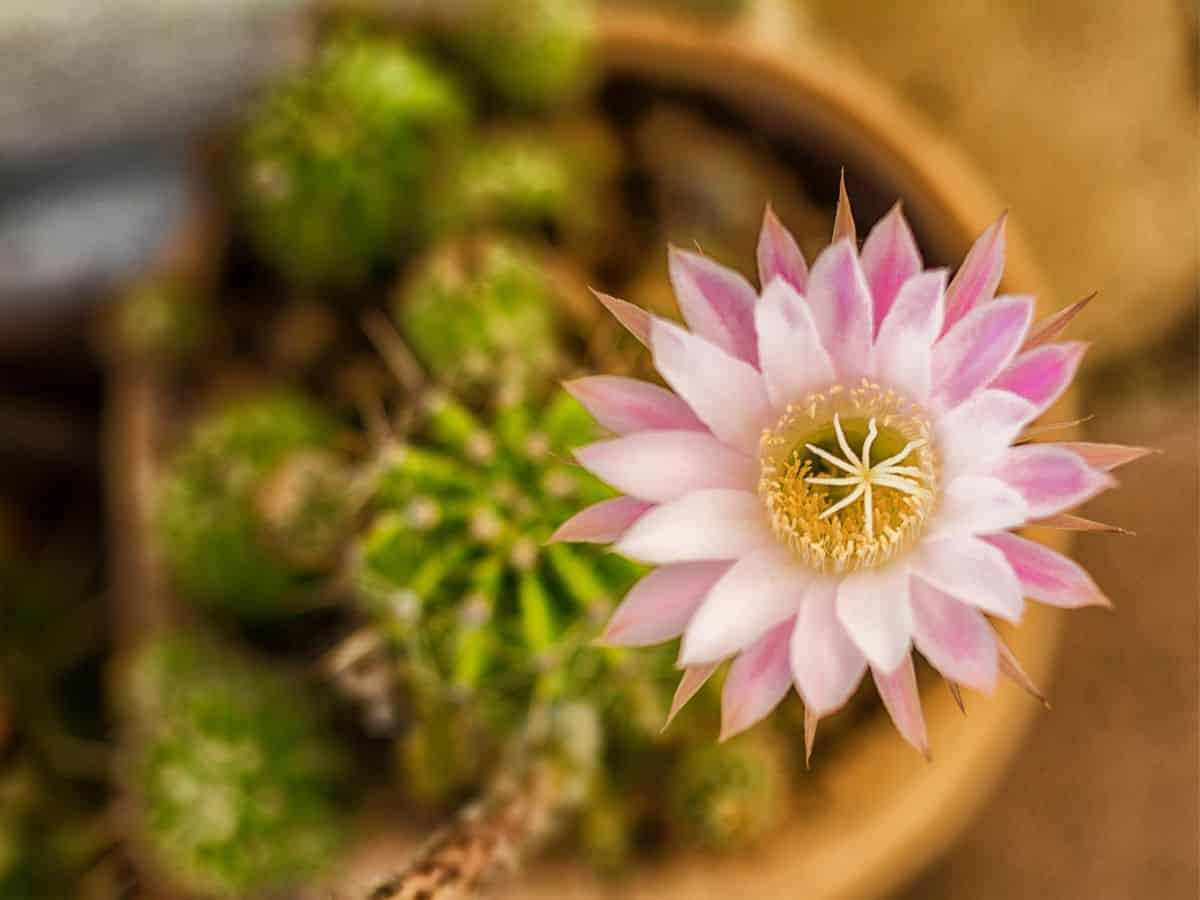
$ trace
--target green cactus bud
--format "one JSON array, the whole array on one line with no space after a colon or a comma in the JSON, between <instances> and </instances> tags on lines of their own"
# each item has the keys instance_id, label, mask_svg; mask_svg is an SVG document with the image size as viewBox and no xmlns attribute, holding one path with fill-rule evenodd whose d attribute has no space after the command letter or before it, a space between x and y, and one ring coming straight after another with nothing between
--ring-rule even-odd
<instances>
[{"instance_id":1,"label":"green cactus bud","mask_svg":"<svg viewBox=\"0 0 1200 900\"><path fill-rule=\"evenodd\" d=\"M557 366L553 314L556 303L554 282L532 255L498 240L465 240L443 244L418 266L397 297L394 314L413 350L438 380L466 391L497 380L497 360L508 362L517 380L543 378Z\"/></svg>"},{"instance_id":2,"label":"green cactus bud","mask_svg":"<svg viewBox=\"0 0 1200 900\"><path fill-rule=\"evenodd\" d=\"M324 708L282 674L183 633L158 637L140 649L124 674L122 693L129 714L132 751L127 773L138 843L159 871L178 886L216 897L240 897L301 883L331 861L344 840L348 820L349 766Z\"/></svg>"},{"instance_id":3,"label":"green cactus bud","mask_svg":"<svg viewBox=\"0 0 1200 900\"><path fill-rule=\"evenodd\" d=\"M669 820L684 841L714 850L735 850L750 845L770 832L782 820L788 781L781 756L764 742L744 736L725 744L699 744L685 750L671 772L667 811Z\"/></svg>"},{"instance_id":4,"label":"green cactus bud","mask_svg":"<svg viewBox=\"0 0 1200 900\"><path fill-rule=\"evenodd\" d=\"M268 499L269 515L264 519L258 498L280 466L295 454L328 450L338 430L323 412L301 397L287 393L264 393L226 404L198 418L168 467L159 500L158 519L169 573L176 587L188 599L223 614L246 619L259 619L288 612L291 601L310 583L306 572L315 561L310 555L301 567L277 546L291 528L309 532L305 539L327 554L332 536L325 531L330 522L312 521L310 503L331 505L329 478L339 480L328 472L313 482L316 495L300 498ZM290 504L290 520L271 517Z\"/></svg>"},{"instance_id":5,"label":"green cactus bud","mask_svg":"<svg viewBox=\"0 0 1200 900\"><path fill-rule=\"evenodd\" d=\"M252 115L237 147L236 170L237 191L243 226L257 253L285 276L298 281L354 285L417 242L426 225L422 192L445 146L456 142L467 117L465 100L451 80L428 61L396 41L344 35L327 45L311 71L271 92Z\"/></svg>"},{"instance_id":6,"label":"green cactus bud","mask_svg":"<svg viewBox=\"0 0 1200 900\"><path fill-rule=\"evenodd\" d=\"M535 229L547 226L562 230L568 220L589 206L588 196L565 152L551 143L547 134L512 132L472 143L457 164L453 166L439 193L440 202L435 213L441 227L457 230L486 226L506 228Z\"/></svg>"},{"instance_id":7,"label":"green cactus bud","mask_svg":"<svg viewBox=\"0 0 1200 900\"><path fill-rule=\"evenodd\" d=\"M272 552L296 570L306 572L328 571L336 562L346 539L354 509L351 473L338 456L326 450L300 450L290 455L268 472L255 498L260 531Z\"/></svg>"},{"instance_id":8,"label":"green cactus bud","mask_svg":"<svg viewBox=\"0 0 1200 900\"><path fill-rule=\"evenodd\" d=\"M135 284L119 298L108 324L109 350L123 359L154 363L169 363L183 360L196 351L211 331L211 311L206 299L196 286L169 274L147 278Z\"/></svg>"},{"instance_id":9,"label":"green cactus bud","mask_svg":"<svg viewBox=\"0 0 1200 900\"><path fill-rule=\"evenodd\" d=\"M593 0L478 0L468 18L456 31L455 40L464 55L479 71L488 88L516 106L540 109L562 105L578 98L589 85L591 72L590 44L593 30Z\"/></svg>"}]
</instances>

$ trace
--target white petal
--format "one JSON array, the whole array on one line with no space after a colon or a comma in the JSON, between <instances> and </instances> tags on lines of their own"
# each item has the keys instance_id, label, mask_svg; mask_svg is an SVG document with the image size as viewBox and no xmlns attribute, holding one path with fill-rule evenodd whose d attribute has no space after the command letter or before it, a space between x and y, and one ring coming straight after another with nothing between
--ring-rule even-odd
<instances>
[{"instance_id":1,"label":"white petal","mask_svg":"<svg viewBox=\"0 0 1200 900\"><path fill-rule=\"evenodd\" d=\"M653 564L662 564L703 560L723 560L736 559L774 540L768 524L761 499L754 493L722 489L695 492L661 505L644 514L613 547L615 551L636 560Z\"/></svg>"},{"instance_id":2,"label":"white petal","mask_svg":"<svg viewBox=\"0 0 1200 900\"><path fill-rule=\"evenodd\" d=\"M621 491L638 498L655 502L672 500L694 491L712 488L754 489L758 475L758 464L749 457L725 445L709 434L693 431L645 431L618 438L596 442L577 449L575 455L580 464L601 479Z\"/></svg>"},{"instance_id":3,"label":"white petal","mask_svg":"<svg viewBox=\"0 0 1200 900\"><path fill-rule=\"evenodd\" d=\"M1001 456L1036 414L1036 407L1026 399L1008 391L988 389L978 392L965 402L941 417L936 426L940 456L946 477L951 479L973 468L979 468Z\"/></svg>"},{"instance_id":4,"label":"white petal","mask_svg":"<svg viewBox=\"0 0 1200 900\"><path fill-rule=\"evenodd\" d=\"M753 312L758 293L742 275L700 254L672 247L669 252L669 275L680 311L692 332L710 341L733 356L757 366L757 354L753 322Z\"/></svg>"},{"instance_id":5,"label":"white petal","mask_svg":"<svg viewBox=\"0 0 1200 900\"><path fill-rule=\"evenodd\" d=\"M849 700L864 675L868 663L846 632L837 616L836 607L837 579L823 577L814 580L804 596L792 635L791 656L792 674L807 711L819 718L835 712Z\"/></svg>"},{"instance_id":6,"label":"white petal","mask_svg":"<svg viewBox=\"0 0 1200 900\"><path fill-rule=\"evenodd\" d=\"M810 274L806 294L821 339L833 362L838 376L844 379L853 379L868 372L874 325L871 296L855 248L849 240L842 239L824 250L817 259Z\"/></svg>"},{"instance_id":7,"label":"white petal","mask_svg":"<svg viewBox=\"0 0 1200 900\"><path fill-rule=\"evenodd\" d=\"M873 370L883 384L905 391L911 398L923 402L928 398L931 387L932 348L941 327L946 276L945 270L933 270L913 276L903 283L880 327L873 354Z\"/></svg>"},{"instance_id":8,"label":"white petal","mask_svg":"<svg viewBox=\"0 0 1200 900\"><path fill-rule=\"evenodd\" d=\"M712 586L730 567L733 563L708 561L664 566L652 571L637 582L628 592L608 622L600 641L610 646L639 646L657 643L677 637L683 633L689 621Z\"/></svg>"},{"instance_id":9,"label":"white petal","mask_svg":"<svg viewBox=\"0 0 1200 900\"><path fill-rule=\"evenodd\" d=\"M789 620L775 626L734 660L723 688L721 704L721 727L720 740L724 741L746 730L767 716L786 696L792 684L789 662L789 645L793 622Z\"/></svg>"},{"instance_id":10,"label":"white petal","mask_svg":"<svg viewBox=\"0 0 1200 900\"><path fill-rule=\"evenodd\" d=\"M768 397L775 410L782 410L788 403L801 401L810 393L824 388L835 380L833 365L819 337L810 309L801 296L785 281L778 277L768 284L755 310L755 320L758 337L759 358Z\"/></svg>"},{"instance_id":11,"label":"white petal","mask_svg":"<svg viewBox=\"0 0 1200 900\"><path fill-rule=\"evenodd\" d=\"M994 688L997 672L997 649L991 625L977 610L933 587L919 577L913 579L911 585L911 603L913 615L913 638L916 648L942 675L956 683L990 693Z\"/></svg>"},{"instance_id":12,"label":"white petal","mask_svg":"<svg viewBox=\"0 0 1200 900\"><path fill-rule=\"evenodd\" d=\"M680 656L680 664L689 665L723 659L750 645L780 621L795 615L806 587L812 578L811 572L796 562L787 549L776 542L741 557L713 587L692 619L684 635Z\"/></svg>"},{"instance_id":13,"label":"white petal","mask_svg":"<svg viewBox=\"0 0 1200 900\"><path fill-rule=\"evenodd\" d=\"M1033 314L1034 299L1026 296L1007 296L998 298L971 311L944 335L934 346L932 358L933 398L942 409L951 409L967 399L971 394L987 385L1008 366L1023 341Z\"/></svg>"},{"instance_id":14,"label":"white petal","mask_svg":"<svg viewBox=\"0 0 1200 900\"><path fill-rule=\"evenodd\" d=\"M1019 621L1024 603L1018 578L1002 552L994 546L974 537L952 537L941 540L923 542L911 559L914 574L943 592L983 611L1014 622Z\"/></svg>"},{"instance_id":15,"label":"white petal","mask_svg":"<svg viewBox=\"0 0 1200 900\"><path fill-rule=\"evenodd\" d=\"M977 475L961 475L951 480L942 492L939 505L926 529L925 538L932 539L955 535L987 534L1019 527L1028 520L1028 505L1019 492L996 477Z\"/></svg>"},{"instance_id":16,"label":"white petal","mask_svg":"<svg viewBox=\"0 0 1200 900\"><path fill-rule=\"evenodd\" d=\"M894 564L884 569L858 572L845 576L838 588L836 605L839 619L849 635L872 666L891 672L898 666L909 652L912 624L909 603L909 568L903 564Z\"/></svg>"},{"instance_id":17,"label":"white petal","mask_svg":"<svg viewBox=\"0 0 1200 900\"><path fill-rule=\"evenodd\" d=\"M651 325L651 344L655 365L664 378L721 441L752 455L757 453L762 430L768 424L769 412L765 389L761 375L753 366L732 356L709 342L671 323L655 319Z\"/></svg>"},{"instance_id":18,"label":"white petal","mask_svg":"<svg viewBox=\"0 0 1200 900\"><path fill-rule=\"evenodd\" d=\"M872 674L881 699L893 722L903 738L929 759L929 744L911 655L907 655L892 672L885 672L873 666Z\"/></svg>"}]
</instances>

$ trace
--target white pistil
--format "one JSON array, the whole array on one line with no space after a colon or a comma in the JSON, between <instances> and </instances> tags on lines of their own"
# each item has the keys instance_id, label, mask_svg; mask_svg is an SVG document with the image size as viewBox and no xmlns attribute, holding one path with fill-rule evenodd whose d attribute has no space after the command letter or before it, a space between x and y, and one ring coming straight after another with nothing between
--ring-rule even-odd
<instances>
[{"instance_id":1,"label":"white pistil","mask_svg":"<svg viewBox=\"0 0 1200 900\"><path fill-rule=\"evenodd\" d=\"M818 476L805 478L806 483L830 486L855 486L848 495L821 513L818 519L826 519L862 498L864 506L865 533L869 540L874 537L872 488L876 487L893 489L915 496L925 495L929 492L912 478L925 476L918 468L901 465L911 452L925 445L925 440L911 441L899 452L872 466L870 462L870 451L878 432L875 417L869 419L867 436L864 441L860 458L851 448L840 423L840 415L834 414L834 427L838 445L846 459L841 459L825 450L812 444L805 444L808 450L834 467L850 473L847 477Z\"/></svg>"}]
</instances>

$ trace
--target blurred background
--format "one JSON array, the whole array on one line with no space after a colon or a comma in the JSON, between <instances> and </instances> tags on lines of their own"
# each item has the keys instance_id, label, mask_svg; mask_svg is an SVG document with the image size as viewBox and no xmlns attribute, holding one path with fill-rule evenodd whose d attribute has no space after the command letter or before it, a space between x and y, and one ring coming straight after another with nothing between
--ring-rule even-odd
<instances>
[{"instance_id":1,"label":"blurred background","mask_svg":"<svg viewBox=\"0 0 1200 900\"><path fill-rule=\"evenodd\" d=\"M893 201L887 169L840 159L838 143L801 135L756 134L753 116L624 59L615 76L602 52L589 53L591 13L716 36L784 59L822 59L833 82L844 72L846 120L855 119L858 84L933 141L905 152L937 158L943 142L963 157L1007 208L1052 309L1098 291L1076 333L1093 343L1080 381L1086 439L1159 447L1125 478L1126 487L1096 500L1088 516L1137 533L1080 537L1074 549L1117 608L1082 612L1068 623L1031 735L982 811L951 850L895 896L921 898L1195 898L1200 887L1200 38L1194 5L1185 1L986 3L983 0L367 0L306 6L289 0L87 0L0 3L0 580L18 601L0 611L0 897L86 896L17 871L35 858L76 860L91 896L160 896L143 869L171 869L143 832L132 854L111 841L139 816L109 794L121 692L110 663L128 651L125 629L141 629L162 612L115 598L110 584L150 594L162 577L123 512L143 473L127 453L141 421L115 417L112 378L168 356L174 382L205 383L204 395L226 396L259 361L371 427L371 386L407 364L346 333L348 295L414 311L395 315L426 371L464 392L527 378L539 363L517 371L475 372L459 348L446 342L439 306L469 282L481 302L505 305L513 261L495 248L498 235L537 245L539 290L573 310L570 294L581 282L662 309L666 262L645 252L673 239L749 270L753 237L768 198L810 254L827 239L838 170L862 193L860 233ZM331 650L316 634L349 626L310 598L312 605L270 628L255 616L239 620L237 636L289 666ZM586 312L568 313L564 355L628 360L628 349L596 332ZM370 135L386 132L392 154L414 153L402 174L371 180ZM405 56L379 60L370 41L379 17L431 66ZM932 261L952 262L936 216L912 199ZM194 318L191 304L155 305L190 290L221 297ZM192 402L160 397L157 416L180 421ZM345 217L339 230L307 227L304 210ZM315 723L288 723L271 739L302 740ZM326 796L311 798L313 856ZM382 130L388 115L414 123L404 135ZM195 895L242 896L242 887L203 888ZM183 288L169 279L180 266L195 277ZM503 324L524 333L539 326L522 317ZM330 729L355 729L335 708Z\"/></svg>"}]
</instances>

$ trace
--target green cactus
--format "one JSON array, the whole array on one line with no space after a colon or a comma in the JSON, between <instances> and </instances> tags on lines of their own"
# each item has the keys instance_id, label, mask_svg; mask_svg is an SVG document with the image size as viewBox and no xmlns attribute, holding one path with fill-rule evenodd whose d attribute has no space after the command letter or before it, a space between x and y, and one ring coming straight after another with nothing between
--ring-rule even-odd
<instances>
[{"instance_id":1,"label":"green cactus","mask_svg":"<svg viewBox=\"0 0 1200 900\"><path fill-rule=\"evenodd\" d=\"M546 376L558 366L553 315L556 288L545 268L530 254L509 243L487 238L451 241L438 247L418 267L399 293L393 313L414 352L437 380L465 392L505 379L520 381Z\"/></svg>"},{"instance_id":2,"label":"green cactus","mask_svg":"<svg viewBox=\"0 0 1200 900\"><path fill-rule=\"evenodd\" d=\"M159 501L159 523L168 569L175 586L186 598L219 613L248 620L260 619L289 612L292 602L310 582L308 565L301 565L280 547L279 535L287 536L289 525L304 529L295 519L309 511L305 504L293 505L291 518L271 518L283 501L263 495L278 491L277 472L297 455L332 450L338 431L332 420L303 397L284 392L258 394L223 405L196 420L166 472ZM318 532L336 525L336 516L312 522ZM328 510L334 498L326 488L321 509Z\"/></svg>"},{"instance_id":3,"label":"green cactus","mask_svg":"<svg viewBox=\"0 0 1200 900\"><path fill-rule=\"evenodd\" d=\"M631 563L588 546L544 543L572 508L611 496L606 488L566 459L569 449L589 439L593 429L586 411L563 392L538 417L532 405L504 390L491 427L444 393L429 400L421 441L396 448L381 464L375 490L376 516L356 543L357 579L366 606L400 652L403 680L418 711L414 718L419 733L458 708L467 710L476 729L472 745L485 749L456 777L437 776L448 784L459 783L508 740L534 707L565 700L584 700L622 721L614 730L647 739L659 729L672 682L623 677L626 656L622 650L589 648L599 624L640 570ZM654 695L654 713L645 710L643 689ZM444 754L437 761L452 768L461 764ZM431 733L409 739L426 743L439 739ZM671 663L666 656L656 661L668 672Z\"/></svg>"},{"instance_id":4,"label":"green cactus","mask_svg":"<svg viewBox=\"0 0 1200 900\"><path fill-rule=\"evenodd\" d=\"M127 773L139 842L158 869L179 886L215 897L239 897L301 883L331 861L345 840L350 796L349 765L324 708L283 674L244 659L199 637L181 634L159 636L143 646L130 663L121 687L131 726L131 753Z\"/></svg>"},{"instance_id":5,"label":"green cactus","mask_svg":"<svg viewBox=\"0 0 1200 900\"><path fill-rule=\"evenodd\" d=\"M698 744L684 751L672 770L668 787L667 812L669 823L685 842L715 850L737 850L750 845L765 836L783 820L787 778L782 756L763 740L744 736L725 744Z\"/></svg>"},{"instance_id":6,"label":"green cactus","mask_svg":"<svg viewBox=\"0 0 1200 900\"><path fill-rule=\"evenodd\" d=\"M590 43L593 29L593 0L478 0L467 20L456 29L455 40L462 53L479 72L488 87L508 102L527 108L540 109L558 106L578 98L590 83L591 65Z\"/></svg>"},{"instance_id":7,"label":"green cactus","mask_svg":"<svg viewBox=\"0 0 1200 900\"><path fill-rule=\"evenodd\" d=\"M238 145L235 164L238 200L245 231L258 254L285 276L298 281L353 285L419 242L427 223L422 194L445 147L455 145L467 119L467 102L450 77L408 47L388 39L343 35L327 43L312 71L272 91L252 115Z\"/></svg>"},{"instance_id":8,"label":"green cactus","mask_svg":"<svg viewBox=\"0 0 1200 900\"><path fill-rule=\"evenodd\" d=\"M444 227L459 229L464 227L495 226L511 228L537 228L543 226L559 226L581 206L588 206L587 193L581 189L567 154L551 142L548 135L534 132L507 132L471 144L445 181L438 216Z\"/></svg>"}]
</instances>

